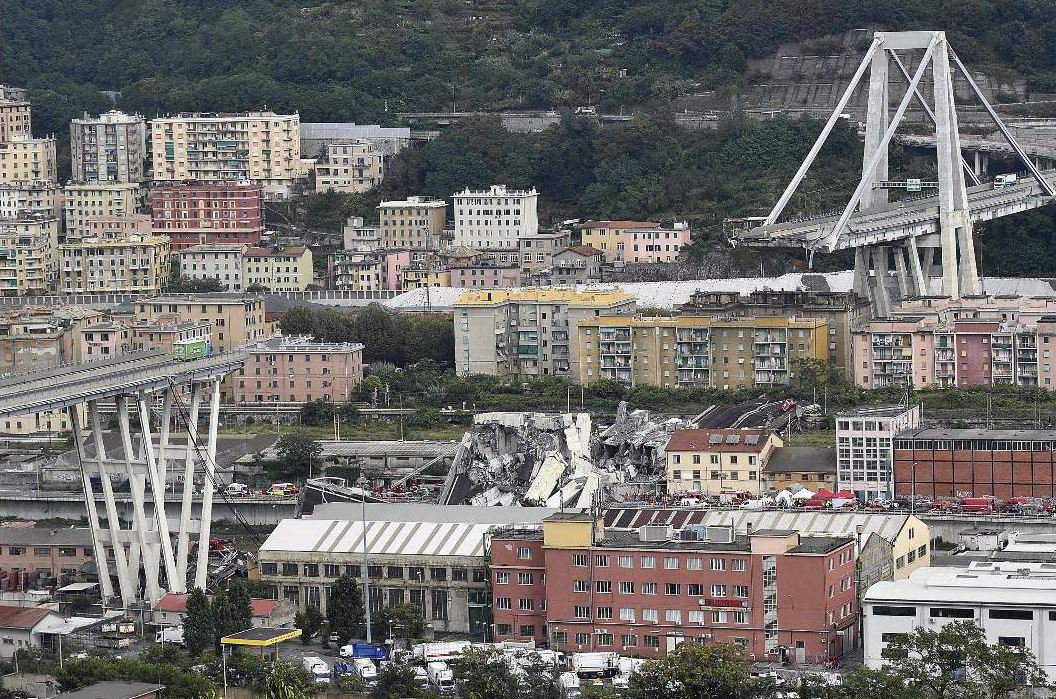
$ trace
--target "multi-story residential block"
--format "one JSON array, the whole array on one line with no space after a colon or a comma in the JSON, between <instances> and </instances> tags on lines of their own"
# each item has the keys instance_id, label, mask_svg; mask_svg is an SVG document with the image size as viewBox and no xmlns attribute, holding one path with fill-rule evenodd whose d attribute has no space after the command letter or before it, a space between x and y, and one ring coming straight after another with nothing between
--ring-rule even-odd
<instances>
[{"instance_id":1,"label":"multi-story residential block","mask_svg":"<svg viewBox=\"0 0 1056 699\"><path fill-rule=\"evenodd\" d=\"M225 244L215 243L194 245L177 251L181 276L194 280L218 279L228 291L242 291L246 285L243 281L244 255L249 246L242 244Z\"/></svg>"},{"instance_id":2,"label":"multi-story residential block","mask_svg":"<svg viewBox=\"0 0 1056 699\"><path fill-rule=\"evenodd\" d=\"M706 386L725 389L742 386L776 386L790 383L803 362L824 361L827 357L827 322L820 318L773 317L745 318L682 317L651 318L611 317L594 319L580 324L577 343L581 359L578 381L585 384L604 378L629 385L650 385L672 388L688 386Z\"/></svg>"},{"instance_id":3,"label":"multi-story residential block","mask_svg":"<svg viewBox=\"0 0 1056 699\"><path fill-rule=\"evenodd\" d=\"M365 140L356 140L349 143L332 143L327 145L324 161L317 164L315 168L315 192L363 193L381 184L384 177L384 158L380 149L373 142Z\"/></svg>"},{"instance_id":4,"label":"multi-story residential block","mask_svg":"<svg viewBox=\"0 0 1056 699\"><path fill-rule=\"evenodd\" d=\"M124 293L129 292L158 293L169 274L170 241L166 238L152 235L150 216L134 214L124 216L88 217L88 234L76 239L70 239L58 246L58 292L69 294L96 293Z\"/></svg>"},{"instance_id":5,"label":"multi-story residential block","mask_svg":"<svg viewBox=\"0 0 1056 699\"><path fill-rule=\"evenodd\" d=\"M31 120L31 104L23 99L17 99L7 96L6 91L0 98L0 143L26 139L32 137Z\"/></svg>"},{"instance_id":6,"label":"multi-story residential block","mask_svg":"<svg viewBox=\"0 0 1056 699\"><path fill-rule=\"evenodd\" d=\"M893 491L897 496L918 496L930 498L968 496L982 497L991 496L1004 500L1016 497L1056 498L1056 434L1051 430L1025 429L967 429L921 428L914 425L897 433L894 439Z\"/></svg>"},{"instance_id":7,"label":"multi-story residential block","mask_svg":"<svg viewBox=\"0 0 1056 699\"><path fill-rule=\"evenodd\" d=\"M0 218L16 218L25 214L41 214L58 219L62 218L64 209L62 188L54 182L26 182L15 184L0 184Z\"/></svg>"},{"instance_id":8,"label":"multi-story residential block","mask_svg":"<svg viewBox=\"0 0 1056 699\"><path fill-rule=\"evenodd\" d=\"M899 432L919 426L921 419L921 409L919 405L910 407L897 405L862 408L838 414L836 418L837 462L837 473L838 487L855 493L858 499L863 502L878 498L890 498L893 494L894 439Z\"/></svg>"},{"instance_id":9,"label":"multi-story residential block","mask_svg":"<svg viewBox=\"0 0 1056 699\"><path fill-rule=\"evenodd\" d=\"M191 322L209 322L212 327L211 341L216 352L223 352L266 337L267 325L265 319L263 298L259 297L232 298L224 296L195 295L174 297L162 296L135 301L133 305L134 319L140 323L153 323L157 322L181 324Z\"/></svg>"},{"instance_id":10,"label":"multi-story residential block","mask_svg":"<svg viewBox=\"0 0 1056 699\"><path fill-rule=\"evenodd\" d=\"M783 446L782 440L774 433L761 429L681 429L674 432L665 448L667 493L699 493L707 495L718 495L724 492L747 492L754 495L763 492L763 472L775 450Z\"/></svg>"},{"instance_id":11,"label":"multi-story residential block","mask_svg":"<svg viewBox=\"0 0 1056 699\"><path fill-rule=\"evenodd\" d=\"M82 118L73 119L70 126L72 163L72 181L77 182L129 182L138 183L145 180L146 142L146 122L142 116L125 114L119 111L110 111L95 117L90 117L86 112Z\"/></svg>"},{"instance_id":12,"label":"multi-story residential block","mask_svg":"<svg viewBox=\"0 0 1056 699\"><path fill-rule=\"evenodd\" d=\"M451 287L451 272L439 262L433 261L425 262L412 262L401 269L401 290L406 291L430 287Z\"/></svg>"},{"instance_id":13,"label":"multi-story residential block","mask_svg":"<svg viewBox=\"0 0 1056 699\"><path fill-rule=\"evenodd\" d=\"M405 200L395 201L382 201L377 208L379 213L379 234L382 247L389 248L438 249L446 222L446 202L418 197L409 197Z\"/></svg>"},{"instance_id":14,"label":"multi-story residential block","mask_svg":"<svg viewBox=\"0 0 1056 699\"><path fill-rule=\"evenodd\" d=\"M550 375L576 377L581 375L579 345L576 341L581 324L595 322L602 316L631 314L635 307L634 297L621 291L532 290L466 291L455 304L456 369L460 375L481 373L505 377Z\"/></svg>"},{"instance_id":15,"label":"multi-story residential block","mask_svg":"<svg viewBox=\"0 0 1056 699\"><path fill-rule=\"evenodd\" d=\"M303 246L289 246L272 248L253 247L246 250L243 256L243 279L247 289L253 287L263 287L270 291L304 291L313 282L313 259L311 250Z\"/></svg>"},{"instance_id":16,"label":"multi-story residential block","mask_svg":"<svg viewBox=\"0 0 1056 699\"><path fill-rule=\"evenodd\" d=\"M518 244L522 273L530 274L553 265L554 255L569 248L571 241L571 233L566 230L557 230L555 231L539 231L535 233L519 237Z\"/></svg>"},{"instance_id":17,"label":"multi-story residential block","mask_svg":"<svg viewBox=\"0 0 1056 699\"><path fill-rule=\"evenodd\" d=\"M905 580L878 583L867 590L863 596L864 626L864 657L867 667L879 669L888 662L885 652L889 643L897 638L903 638L919 629L936 630L949 623L960 621L974 623L982 630L987 643L1019 649L1028 649L1051 681L1056 680L1056 647L1046 631L1056 617L1056 580L1051 573L1051 564L1031 562L987 562L971 562L967 567L938 567L921 569Z\"/></svg>"},{"instance_id":18,"label":"multi-story residential block","mask_svg":"<svg viewBox=\"0 0 1056 699\"><path fill-rule=\"evenodd\" d=\"M533 640L565 653L609 651L648 657L662 657L682 643L734 643L759 660L820 664L855 648L857 611L855 537L807 536L792 530L762 529L739 535L729 526L711 526L674 532L670 526L645 527L633 532L610 532L590 513L554 513L543 521L542 533L527 528L496 532L491 538L492 607L496 640Z\"/></svg>"},{"instance_id":19,"label":"multi-story residential block","mask_svg":"<svg viewBox=\"0 0 1056 699\"><path fill-rule=\"evenodd\" d=\"M827 326L828 364L837 374L850 380L854 372L852 353L852 329L869 320L869 302L852 292L812 291L787 291L757 290L746 294L736 291L698 291L691 296L689 302L680 307L680 314L687 315L754 317L796 317L825 319Z\"/></svg>"},{"instance_id":20,"label":"multi-story residential block","mask_svg":"<svg viewBox=\"0 0 1056 699\"><path fill-rule=\"evenodd\" d=\"M264 402L303 403L319 399L334 403L347 403L363 379L363 345L359 343L317 343L308 336L279 336L252 344L247 349L248 355L245 367L239 370L235 387L235 401L240 404L259 404Z\"/></svg>"},{"instance_id":21,"label":"multi-story residential block","mask_svg":"<svg viewBox=\"0 0 1056 699\"><path fill-rule=\"evenodd\" d=\"M154 234L170 236L174 250L201 244L241 244L251 246L259 245L265 229L263 211L263 186L258 182L191 182L158 184L151 188L150 197Z\"/></svg>"},{"instance_id":22,"label":"multi-story residential block","mask_svg":"<svg viewBox=\"0 0 1056 699\"><path fill-rule=\"evenodd\" d=\"M669 263L677 260L681 250L691 243L691 231L686 222L675 222L671 229L655 226L645 229L629 229L623 231L622 249L619 245L617 258L627 263Z\"/></svg>"},{"instance_id":23,"label":"multi-story residential block","mask_svg":"<svg viewBox=\"0 0 1056 699\"><path fill-rule=\"evenodd\" d=\"M58 180L56 157L56 139L51 136L44 138L35 138L27 137L6 141L0 140L0 184L47 181L53 182Z\"/></svg>"},{"instance_id":24,"label":"multi-story residential block","mask_svg":"<svg viewBox=\"0 0 1056 699\"><path fill-rule=\"evenodd\" d=\"M540 269L525 280L528 285L537 286L552 286L584 284L600 280L604 256L602 252L588 245L581 245L562 250L553 254L551 265L547 268Z\"/></svg>"},{"instance_id":25,"label":"multi-story residential block","mask_svg":"<svg viewBox=\"0 0 1056 699\"><path fill-rule=\"evenodd\" d=\"M249 112L237 114L184 114L154 119L150 123L154 181L192 181L205 182L228 181L253 181L262 184L265 195L272 199L286 197L294 180L298 178L300 167L299 115L280 115L270 112Z\"/></svg>"},{"instance_id":26,"label":"multi-story residential block","mask_svg":"<svg viewBox=\"0 0 1056 699\"><path fill-rule=\"evenodd\" d=\"M67 185L64 190L65 230L66 240L75 240L90 235L88 220L92 217L114 217L139 213L145 202L146 192L138 182L96 182L94 183L76 183Z\"/></svg>"},{"instance_id":27,"label":"multi-story residential block","mask_svg":"<svg viewBox=\"0 0 1056 699\"><path fill-rule=\"evenodd\" d=\"M375 225L366 225L362 217L350 216L342 227L343 241L343 249L351 251L370 251L382 247L380 229Z\"/></svg>"},{"instance_id":28,"label":"multi-story residential block","mask_svg":"<svg viewBox=\"0 0 1056 699\"><path fill-rule=\"evenodd\" d=\"M476 288L507 289L521 286L521 278L520 269L514 265L498 265L491 256L479 258L473 263L453 265L449 268L450 278L450 286L458 288Z\"/></svg>"},{"instance_id":29,"label":"multi-story residential block","mask_svg":"<svg viewBox=\"0 0 1056 699\"><path fill-rule=\"evenodd\" d=\"M383 256L370 253L363 253L341 250L328 255L327 262L327 269L329 288L338 289L364 291L374 291L384 289L383 280L385 269L385 260Z\"/></svg>"},{"instance_id":30,"label":"multi-story residential block","mask_svg":"<svg viewBox=\"0 0 1056 699\"><path fill-rule=\"evenodd\" d=\"M110 321L82 328L78 331L80 336L81 355L79 361L85 362L110 360L132 351L131 332L130 327L118 321Z\"/></svg>"},{"instance_id":31,"label":"multi-story residential block","mask_svg":"<svg viewBox=\"0 0 1056 699\"><path fill-rule=\"evenodd\" d=\"M18 527L0 527L0 570L7 576L25 577L22 581L22 589L35 588L40 579L76 575L84 564L95 561L91 530L86 528Z\"/></svg>"},{"instance_id":32,"label":"multi-story residential block","mask_svg":"<svg viewBox=\"0 0 1056 699\"><path fill-rule=\"evenodd\" d=\"M45 293L51 290L56 276L56 252L58 243L60 220L45 214L31 214L11 219L0 219L0 294L9 296L33 293Z\"/></svg>"},{"instance_id":33,"label":"multi-story residential block","mask_svg":"<svg viewBox=\"0 0 1056 699\"><path fill-rule=\"evenodd\" d=\"M519 250L519 239L537 235L539 228L537 208L538 204L538 194L534 188L530 190L510 190L504 185L495 185L486 190L478 191L467 189L453 195L453 203L455 227L454 245L484 250L504 249Z\"/></svg>"},{"instance_id":34,"label":"multi-story residential block","mask_svg":"<svg viewBox=\"0 0 1056 699\"><path fill-rule=\"evenodd\" d=\"M597 220L587 220L580 227L580 241L582 245L590 246L602 252L606 261L611 262L624 259L625 230L653 230L660 226L653 222Z\"/></svg>"}]
</instances>

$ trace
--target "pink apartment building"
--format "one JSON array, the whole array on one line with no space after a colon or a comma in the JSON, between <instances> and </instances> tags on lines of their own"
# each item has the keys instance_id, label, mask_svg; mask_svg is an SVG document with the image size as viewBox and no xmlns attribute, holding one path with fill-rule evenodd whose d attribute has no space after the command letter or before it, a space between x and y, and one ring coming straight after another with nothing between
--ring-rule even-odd
<instances>
[{"instance_id":1,"label":"pink apartment building","mask_svg":"<svg viewBox=\"0 0 1056 699\"><path fill-rule=\"evenodd\" d=\"M382 288L386 290L401 290L401 274L403 269L410 266L411 262L411 253L407 250L400 250L385 253L382 271Z\"/></svg>"},{"instance_id":2,"label":"pink apartment building","mask_svg":"<svg viewBox=\"0 0 1056 699\"><path fill-rule=\"evenodd\" d=\"M259 245L264 229L262 184L245 182L186 182L158 184L151 189L152 227L155 235L169 235L174 251L199 244L218 243Z\"/></svg>"},{"instance_id":3,"label":"pink apartment building","mask_svg":"<svg viewBox=\"0 0 1056 699\"><path fill-rule=\"evenodd\" d=\"M319 399L339 403L347 402L363 378L363 345L358 343L316 343L306 336L279 336L247 346L248 356L244 367L235 378L234 399L237 404L256 403L303 403Z\"/></svg>"},{"instance_id":4,"label":"pink apartment building","mask_svg":"<svg viewBox=\"0 0 1056 699\"><path fill-rule=\"evenodd\" d=\"M626 263L664 263L676 261L682 248L691 242L691 231L686 222L676 222L672 229L657 227L624 230L622 234L622 260Z\"/></svg>"}]
</instances>

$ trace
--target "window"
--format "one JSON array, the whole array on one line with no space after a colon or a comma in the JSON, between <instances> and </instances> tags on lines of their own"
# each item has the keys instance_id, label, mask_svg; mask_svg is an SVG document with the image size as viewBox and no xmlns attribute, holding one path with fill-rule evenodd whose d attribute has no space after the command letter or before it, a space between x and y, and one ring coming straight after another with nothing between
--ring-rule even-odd
<instances>
[{"instance_id":1,"label":"window","mask_svg":"<svg viewBox=\"0 0 1056 699\"><path fill-rule=\"evenodd\" d=\"M609 556L605 554L597 555L595 561L595 565L598 567L608 567L609 563Z\"/></svg>"},{"instance_id":2,"label":"window","mask_svg":"<svg viewBox=\"0 0 1056 699\"><path fill-rule=\"evenodd\" d=\"M736 585L732 586L733 596L737 598L747 598L749 595L749 586L745 585Z\"/></svg>"},{"instance_id":3,"label":"window","mask_svg":"<svg viewBox=\"0 0 1056 699\"><path fill-rule=\"evenodd\" d=\"M387 566L386 577L390 579L402 579L404 576L404 568L401 566Z\"/></svg>"},{"instance_id":4,"label":"window","mask_svg":"<svg viewBox=\"0 0 1056 699\"><path fill-rule=\"evenodd\" d=\"M733 623L742 625L747 623L747 616L746 612L740 611L736 611L732 613L733 615Z\"/></svg>"},{"instance_id":5,"label":"window","mask_svg":"<svg viewBox=\"0 0 1056 699\"><path fill-rule=\"evenodd\" d=\"M998 636L998 645L1010 647L1017 647L1021 648L1025 647L1025 637L1014 637Z\"/></svg>"},{"instance_id":6,"label":"window","mask_svg":"<svg viewBox=\"0 0 1056 699\"><path fill-rule=\"evenodd\" d=\"M517 551L517 558L520 560L531 560L531 552L530 548L526 547L520 547Z\"/></svg>"},{"instance_id":7,"label":"window","mask_svg":"<svg viewBox=\"0 0 1056 699\"><path fill-rule=\"evenodd\" d=\"M597 580L596 583L596 591L599 593L612 593L612 585L611 581L603 580Z\"/></svg>"},{"instance_id":8,"label":"window","mask_svg":"<svg viewBox=\"0 0 1056 699\"><path fill-rule=\"evenodd\" d=\"M641 584L641 594L646 595L657 595L657 583L653 582L646 582Z\"/></svg>"},{"instance_id":9,"label":"window","mask_svg":"<svg viewBox=\"0 0 1056 699\"><path fill-rule=\"evenodd\" d=\"M686 560L686 566L688 570L702 570L702 559L696 558L692 558Z\"/></svg>"},{"instance_id":10,"label":"window","mask_svg":"<svg viewBox=\"0 0 1056 699\"><path fill-rule=\"evenodd\" d=\"M634 582L630 581L620 581L620 594L634 594Z\"/></svg>"},{"instance_id":11,"label":"window","mask_svg":"<svg viewBox=\"0 0 1056 699\"><path fill-rule=\"evenodd\" d=\"M505 597L496 597L494 601L495 601L495 608L499 610L508 610L512 609L511 602L511 598Z\"/></svg>"},{"instance_id":12,"label":"window","mask_svg":"<svg viewBox=\"0 0 1056 699\"><path fill-rule=\"evenodd\" d=\"M687 591L688 595L696 597L702 597L704 594L704 588L703 584L695 583L689 583Z\"/></svg>"},{"instance_id":13,"label":"window","mask_svg":"<svg viewBox=\"0 0 1056 699\"><path fill-rule=\"evenodd\" d=\"M369 565L367 569L367 573L369 578L383 578L383 567L379 565Z\"/></svg>"},{"instance_id":14,"label":"window","mask_svg":"<svg viewBox=\"0 0 1056 699\"><path fill-rule=\"evenodd\" d=\"M430 576L431 580L442 581L447 579L447 568L430 568Z\"/></svg>"},{"instance_id":15,"label":"window","mask_svg":"<svg viewBox=\"0 0 1056 699\"><path fill-rule=\"evenodd\" d=\"M648 569L655 568L656 561L654 556L642 556L640 559L640 564L642 569Z\"/></svg>"},{"instance_id":16,"label":"window","mask_svg":"<svg viewBox=\"0 0 1056 699\"><path fill-rule=\"evenodd\" d=\"M18 556L25 555L26 550L25 547L9 547L9 555Z\"/></svg>"},{"instance_id":17,"label":"window","mask_svg":"<svg viewBox=\"0 0 1056 699\"><path fill-rule=\"evenodd\" d=\"M340 566L335 564L324 564L324 577L335 578L340 577Z\"/></svg>"},{"instance_id":18,"label":"window","mask_svg":"<svg viewBox=\"0 0 1056 699\"><path fill-rule=\"evenodd\" d=\"M431 595L431 603L432 619L437 620L448 620L448 591L445 589L435 589L430 591Z\"/></svg>"},{"instance_id":19,"label":"window","mask_svg":"<svg viewBox=\"0 0 1056 699\"><path fill-rule=\"evenodd\" d=\"M612 646L614 637L612 633L602 633L597 633L597 645L602 646Z\"/></svg>"},{"instance_id":20,"label":"window","mask_svg":"<svg viewBox=\"0 0 1056 699\"><path fill-rule=\"evenodd\" d=\"M573 613L574 618L581 619L585 619L589 618L590 612L590 608L587 606L575 606Z\"/></svg>"},{"instance_id":21,"label":"window","mask_svg":"<svg viewBox=\"0 0 1056 699\"><path fill-rule=\"evenodd\" d=\"M44 557L50 556L50 547L33 547L33 556Z\"/></svg>"},{"instance_id":22,"label":"window","mask_svg":"<svg viewBox=\"0 0 1056 699\"><path fill-rule=\"evenodd\" d=\"M728 613L724 611L713 611L712 614L712 622L718 624L723 624L728 623Z\"/></svg>"},{"instance_id":23,"label":"window","mask_svg":"<svg viewBox=\"0 0 1056 699\"><path fill-rule=\"evenodd\" d=\"M909 617L916 616L917 612L916 607L902 606L895 606L877 605L872 607L872 615L877 616L892 616Z\"/></svg>"},{"instance_id":24,"label":"window","mask_svg":"<svg viewBox=\"0 0 1056 699\"><path fill-rule=\"evenodd\" d=\"M573 554L573 566L582 567L587 567L589 564L589 556L586 554Z\"/></svg>"},{"instance_id":25,"label":"window","mask_svg":"<svg viewBox=\"0 0 1056 699\"><path fill-rule=\"evenodd\" d=\"M535 625L520 625L520 635L523 637L534 637L535 633Z\"/></svg>"},{"instance_id":26,"label":"window","mask_svg":"<svg viewBox=\"0 0 1056 699\"><path fill-rule=\"evenodd\" d=\"M496 584L500 584L505 585L510 583L510 576L509 572L496 572Z\"/></svg>"},{"instance_id":27,"label":"window","mask_svg":"<svg viewBox=\"0 0 1056 699\"><path fill-rule=\"evenodd\" d=\"M632 648L637 646L637 635L621 635L621 645L625 648Z\"/></svg>"},{"instance_id":28,"label":"window","mask_svg":"<svg viewBox=\"0 0 1056 699\"><path fill-rule=\"evenodd\" d=\"M304 564L303 575L306 577L319 577L319 568L318 564Z\"/></svg>"},{"instance_id":29,"label":"window","mask_svg":"<svg viewBox=\"0 0 1056 699\"><path fill-rule=\"evenodd\" d=\"M924 557L927 553L927 544L920 546L917 552L918 557Z\"/></svg>"},{"instance_id":30,"label":"window","mask_svg":"<svg viewBox=\"0 0 1056 699\"><path fill-rule=\"evenodd\" d=\"M622 568L633 568L633 556L628 556L622 555L618 557L618 566Z\"/></svg>"},{"instance_id":31,"label":"window","mask_svg":"<svg viewBox=\"0 0 1056 699\"><path fill-rule=\"evenodd\" d=\"M653 609L642 609L642 617L643 621L652 622L658 622L658 614L657 610Z\"/></svg>"},{"instance_id":32,"label":"window","mask_svg":"<svg viewBox=\"0 0 1056 699\"><path fill-rule=\"evenodd\" d=\"M678 561L677 557L664 557L664 569L678 569Z\"/></svg>"},{"instance_id":33,"label":"window","mask_svg":"<svg viewBox=\"0 0 1056 699\"><path fill-rule=\"evenodd\" d=\"M567 643L567 632L563 631L555 631L552 635L553 644L558 645Z\"/></svg>"},{"instance_id":34,"label":"window","mask_svg":"<svg viewBox=\"0 0 1056 699\"><path fill-rule=\"evenodd\" d=\"M1012 609L991 609L989 612L989 619L1016 620L1021 620L1032 621L1034 617L1032 610Z\"/></svg>"},{"instance_id":35,"label":"window","mask_svg":"<svg viewBox=\"0 0 1056 699\"><path fill-rule=\"evenodd\" d=\"M581 646L585 645L589 645L590 641L590 635L587 633L576 633L575 637L575 641L577 645Z\"/></svg>"},{"instance_id":36,"label":"window","mask_svg":"<svg viewBox=\"0 0 1056 699\"><path fill-rule=\"evenodd\" d=\"M496 633L501 636L512 635L512 628L510 624L496 624Z\"/></svg>"},{"instance_id":37,"label":"window","mask_svg":"<svg viewBox=\"0 0 1056 699\"><path fill-rule=\"evenodd\" d=\"M574 586L574 592L579 593L585 593L589 592L589 580L573 580Z\"/></svg>"},{"instance_id":38,"label":"window","mask_svg":"<svg viewBox=\"0 0 1056 699\"><path fill-rule=\"evenodd\" d=\"M660 648L660 640L659 636L653 635L645 635L643 638L643 645L648 648Z\"/></svg>"},{"instance_id":39,"label":"window","mask_svg":"<svg viewBox=\"0 0 1056 699\"><path fill-rule=\"evenodd\" d=\"M681 588L680 584L676 583L665 583L665 595L672 596L680 594Z\"/></svg>"},{"instance_id":40,"label":"window","mask_svg":"<svg viewBox=\"0 0 1056 699\"><path fill-rule=\"evenodd\" d=\"M712 558L710 563L711 571L724 571L726 567L725 563L726 563L725 559L716 558Z\"/></svg>"},{"instance_id":41,"label":"window","mask_svg":"<svg viewBox=\"0 0 1056 699\"><path fill-rule=\"evenodd\" d=\"M612 607L596 607L596 619L603 620L611 620L613 617L613 611Z\"/></svg>"},{"instance_id":42,"label":"window","mask_svg":"<svg viewBox=\"0 0 1056 699\"><path fill-rule=\"evenodd\" d=\"M452 575L452 580L457 581L463 581L463 582L468 580L468 571L464 568L455 567L451 569Z\"/></svg>"},{"instance_id":43,"label":"window","mask_svg":"<svg viewBox=\"0 0 1056 699\"><path fill-rule=\"evenodd\" d=\"M696 624L703 625L705 622L705 612L698 610L690 610L688 613L688 622L691 624Z\"/></svg>"},{"instance_id":44,"label":"window","mask_svg":"<svg viewBox=\"0 0 1056 699\"><path fill-rule=\"evenodd\" d=\"M278 567L276 562L261 562L261 574L266 575L273 575L277 574Z\"/></svg>"},{"instance_id":45,"label":"window","mask_svg":"<svg viewBox=\"0 0 1056 699\"><path fill-rule=\"evenodd\" d=\"M712 586L712 597L721 598L726 597L726 585L716 584Z\"/></svg>"},{"instance_id":46,"label":"window","mask_svg":"<svg viewBox=\"0 0 1056 699\"><path fill-rule=\"evenodd\" d=\"M533 585L533 574L530 572L519 572L518 575L518 585Z\"/></svg>"},{"instance_id":47,"label":"window","mask_svg":"<svg viewBox=\"0 0 1056 699\"><path fill-rule=\"evenodd\" d=\"M535 608L534 599L530 598L521 598L519 602L519 609L522 611L534 611Z\"/></svg>"}]
</instances>

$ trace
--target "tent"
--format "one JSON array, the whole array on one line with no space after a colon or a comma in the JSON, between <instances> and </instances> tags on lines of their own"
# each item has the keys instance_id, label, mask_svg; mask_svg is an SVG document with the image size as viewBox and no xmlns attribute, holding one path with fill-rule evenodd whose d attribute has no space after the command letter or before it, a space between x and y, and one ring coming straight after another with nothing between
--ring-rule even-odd
<instances>
[{"instance_id":1,"label":"tent","mask_svg":"<svg viewBox=\"0 0 1056 699\"><path fill-rule=\"evenodd\" d=\"M830 500L837 496L836 494L824 488L820 488L815 495L818 499Z\"/></svg>"},{"instance_id":2,"label":"tent","mask_svg":"<svg viewBox=\"0 0 1056 699\"><path fill-rule=\"evenodd\" d=\"M783 507L787 507L791 506L793 499L793 495L788 489L784 489L775 496L776 505Z\"/></svg>"},{"instance_id":3,"label":"tent","mask_svg":"<svg viewBox=\"0 0 1056 699\"><path fill-rule=\"evenodd\" d=\"M793 500L801 501L805 501L811 499L816 494L805 487L791 496Z\"/></svg>"}]
</instances>

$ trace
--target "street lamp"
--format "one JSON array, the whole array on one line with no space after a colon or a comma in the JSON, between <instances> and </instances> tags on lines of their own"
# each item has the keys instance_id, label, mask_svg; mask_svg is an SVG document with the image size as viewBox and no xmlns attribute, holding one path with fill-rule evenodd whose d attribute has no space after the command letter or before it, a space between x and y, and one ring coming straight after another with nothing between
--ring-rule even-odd
<instances>
[{"instance_id":1,"label":"street lamp","mask_svg":"<svg viewBox=\"0 0 1056 699\"><path fill-rule=\"evenodd\" d=\"M372 643L371 614L371 606L369 578L369 571L367 541L369 532L366 516L365 502L366 486L369 484L367 480L362 474L356 482L360 489L361 493L361 502L363 537L363 571L365 606L366 636L367 643Z\"/></svg>"}]
</instances>

